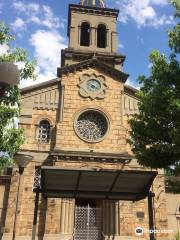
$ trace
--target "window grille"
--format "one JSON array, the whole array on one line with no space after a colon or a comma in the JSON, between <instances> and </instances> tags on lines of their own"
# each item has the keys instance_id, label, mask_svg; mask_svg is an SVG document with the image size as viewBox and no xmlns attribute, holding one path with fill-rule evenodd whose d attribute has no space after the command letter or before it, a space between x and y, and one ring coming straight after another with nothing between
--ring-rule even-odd
<instances>
[{"instance_id":1,"label":"window grille","mask_svg":"<svg viewBox=\"0 0 180 240\"><path fill-rule=\"evenodd\" d=\"M34 177L33 190L34 191L38 190L36 189L41 189L41 171L40 167L35 167Z\"/></svg>"},{"instance_id":2,"label":"window grille","mask_svg":"<svg viewBox=\"0 0 180 240\"><path fill-rule=\"evenodd\" d=\"M50 140L50 125L49 121L45 120L42 120L39 125L38 128L38 142L41 143L48 143Z\"/></svg>"},{"instance_id":3,"label":"window grille","mask_svg":"<svg viewBox=\"0 0 180 240\"><path fill-rule=\"evenodd\" d=\"M75 212L75 225L74 240L98 240L102 239L101 234L102 236L102 231L101 227L102 223L102 218L101 209L97 208L92 208L89 206L87 207L76 207Z\"/></svg>"}]
</instances>

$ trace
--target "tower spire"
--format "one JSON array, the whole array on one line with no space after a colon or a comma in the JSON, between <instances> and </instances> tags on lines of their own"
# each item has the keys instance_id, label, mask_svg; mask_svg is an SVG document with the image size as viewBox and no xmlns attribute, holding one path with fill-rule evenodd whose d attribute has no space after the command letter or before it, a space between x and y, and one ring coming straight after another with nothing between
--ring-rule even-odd
<instances>
[{"instance_id":1,"label":"tower spire","mask_svg":"<svg viewBox=\"0 0 180 240\"><path fill-rule=\"evenodd\" d=\"M94 7L105 8L105 0L80 0L80 5L89 6Z\"/></svg>"}]
</instances>

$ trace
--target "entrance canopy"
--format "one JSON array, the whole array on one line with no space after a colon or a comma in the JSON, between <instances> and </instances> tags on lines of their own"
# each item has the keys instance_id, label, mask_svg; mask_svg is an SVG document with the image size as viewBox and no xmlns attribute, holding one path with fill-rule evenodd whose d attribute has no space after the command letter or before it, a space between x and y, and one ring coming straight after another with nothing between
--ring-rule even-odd
<instances>
[{"instance_id":1,"label":"entrance canopy","mask_svg":"<svg viewBox=\"0 0 180 240\"><path fill-rule=\"evenodd\" d=\"M74 169L54 167L44 167L44 165L41 169L41 188L42 192L45 197L54 198L82 198L101 199L122 200L137 201L146 198L149 192L151 186L155 177L157 176L157 172L153 171L145 171L123 170L99 170L95 169L91 170L87 169Z\"/></svg>"}]
</instances>

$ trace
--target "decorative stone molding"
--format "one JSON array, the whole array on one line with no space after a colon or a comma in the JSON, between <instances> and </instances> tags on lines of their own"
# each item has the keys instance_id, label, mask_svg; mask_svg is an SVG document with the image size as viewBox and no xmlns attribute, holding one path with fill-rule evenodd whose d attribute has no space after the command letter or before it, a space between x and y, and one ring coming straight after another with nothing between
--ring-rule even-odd
<instances>
[{"instance_id":1,"label":"decorative stone molding","mask_svg":"<svg viewBox=\"0 0 180 240\"><path fill-rule=\"evenodd\" d=\"M78 161L84 161L84 162L88 161L89 163L94 161L102 163L119 163L128 164L131 162L132 158L133 157L126 152L117 154L113 153L108 153L90 152L84 152L76 151L78 152L68 151L58 151L58 150L51 153L50 156L56 157L56 161ZM86 167L85 165L84 167Z\"/></svg>"},{"instance_id":2,"label":"decorative stone molding","mask_svg":"<svg viewBox=\"0 0 180 240\"><path fill-rule=\"evenodd\" d=\"M54 110L58 108L59 98L59 90L57 89L51 89L48 91L42 92L34 96L34 100L33 107L35 109L39 109Z\"/></svg>"},{"instance_id":3,"label":"decorative stone molding","mask_svg":"<svg viewBox=\"0 0 180 240\"><path fill-rule=\"evenodd\" d=\"M105 98L107 86L105 82L105 77L102 75L97 75L93 73L94 74L88 75L90 74L85 74L80 77L80 81L78 85L79 89L79 92L81 96L86 98L88 97L92 99L93 101L95 98L99 99L103 99Z\"/></svg>"}]
</instances>

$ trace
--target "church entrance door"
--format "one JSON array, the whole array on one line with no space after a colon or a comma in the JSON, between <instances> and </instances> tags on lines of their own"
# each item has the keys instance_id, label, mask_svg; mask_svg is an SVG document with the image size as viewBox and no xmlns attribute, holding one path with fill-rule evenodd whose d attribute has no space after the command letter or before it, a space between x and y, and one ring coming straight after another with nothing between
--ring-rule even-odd
<instances>
[{"instance_id":1,"label":"church entrance door","mask_svg":"<svg viewBox=\"0 0 180 240\"><path fill-rule=\"evenodd\" d=\"M90 201L86 200L77 200L76 204L75 213L75 225L74 240L101 240L102 232L101 226L102 224L102 215L101 208L97 208L95 202L91 200Z\"/></svg>"}]
</instances>

